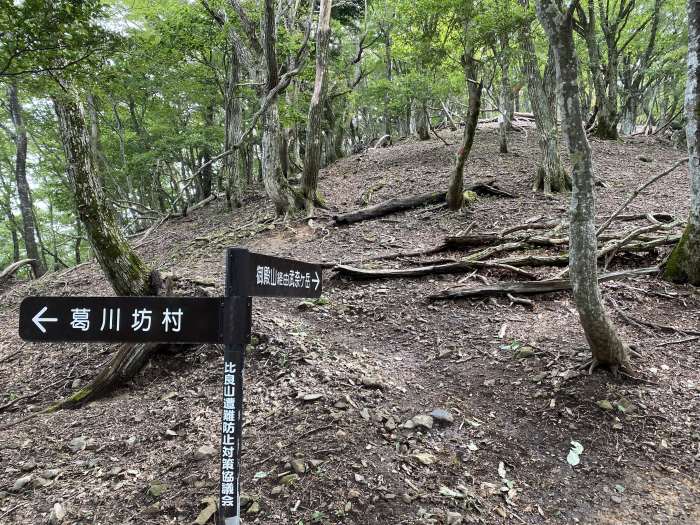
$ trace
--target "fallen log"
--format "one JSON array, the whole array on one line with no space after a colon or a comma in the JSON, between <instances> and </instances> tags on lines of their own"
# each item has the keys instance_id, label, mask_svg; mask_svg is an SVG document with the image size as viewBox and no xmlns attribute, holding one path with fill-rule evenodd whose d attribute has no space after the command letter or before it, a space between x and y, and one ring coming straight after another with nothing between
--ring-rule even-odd
<instances>
[{"instance_id":1,"label":"fallen log","mask_svg":"<svg viewBox=\"0 0 700 525\"><path fill-rule=\"evenodd\" d=\"M8 278L18 271L21 268L26 265L31 265L36 260L32 259L24 259L13 263L6 267L0 274L0 282L1 282Z\"/></svg>"},{"instance_id":2,"label":"fallen log","mask_svg":"<svg viewBox=\"0 0 700 525\"><path fill-rule=\"evenodd\" d=\"M446 196L446 191L437 191L401 198L394 198L375 205L355 210L345 213L332 216L336 225L349 224L379 218L391 214L428 205L438 204L445 202ZM466 186L464 190L470 190L482 195L492 195L506 197L515 197L511 194L492 185L496 179L477 182Z\"/></svg>"},{"instance_id":3,"label":"fallen log","mask_svg":"<svg viewBox=\"0 0 700 525\"><path fill-rule=\"evenodd\" d=\"M418 277L428 275L460 273L483 268L490 268L506 270L532 279L537 279L536 275L521 269L504 264L490 262L476 261L459 261L402 269L373 269L359 268L346 265L337 265L333 269L337 274L357 279L399 278L412 277Z\"/></svg>"},{"instance_id":4,"label":"fallen log","mask_svg":"<svg viewBox=\"0 0 700 525\"><path fill-rule=\"evenodd\" d=\"M537 294L571 290L571 283L569 279L551 279L539 281L522 281L504 282L491 285L475 287L464 287L448 289L429 296L428 299L432 301L487 296L514 294ZM654 267L621 271L602 274L598 277L599 282L622 279L635 276L657 273L660 267Z\"/></svg>"}]
</instances>

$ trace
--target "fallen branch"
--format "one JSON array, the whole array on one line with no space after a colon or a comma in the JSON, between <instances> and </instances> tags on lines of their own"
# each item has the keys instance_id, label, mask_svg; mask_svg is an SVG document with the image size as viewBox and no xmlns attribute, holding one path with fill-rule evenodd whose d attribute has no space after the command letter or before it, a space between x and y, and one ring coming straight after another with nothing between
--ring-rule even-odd
<instances>
[{"instance_id":1,"label":"fallen branch","mask_svg":"<svg viewBox=\"0 0 700 525\"><path fill-rule=\"evenodd\" d=\"M395 198L378 204L335 216L333 218L336 224L349 224L382 217L390 214L415 208L427 205L440 203L445 200L446 192L431 192L429 193L403 198Z\"/></svg>"},{"instance_id":2,"label":"fallen branch","mask_svg":"<svg viewBox=\"0 0 700 525\"><path fill-rule=\"evenodd\" d=\"M481 268L489 268L506 270L533 279L537 278L534 274L505 264L477 261L460 261L450 263L430 265L403 269L373 269L359 268L346 265L338 265L332 269L340 275L357 279L399 278L454 273L462 273Z\"/></svg>"},{"instance_id":3,"label":"fallen branch","mask_svg":"<svg viewBox=\"0 0 700 525\"><path fill-rule=\"evenodd\" d=\"M440 300L468 298L472 297L514 294L521 294L525 295L567 291L571 289L571 282L567 279L553 279L540 281L525 281L505 282L479 287L464 287L448 289L429 296L428 300ZM601 282L654 273L658 273L659 267L654 267L614 272L599 275L598 280Z\"/></svg>"},{"instance_id":4,"label":"fallen branch","mask_svg":"<svg viewBox=\"0 0 700 525\"><path fill-rule=\"evenodd\" d=\"M345 224L351 224L362 221L374 219L398 212L429 205L438 204L446 201L446 192L442 191L437 192L432 192L401 198L396 198L371 206L340 214L333 216L336 225ZM485 194L501 196L514 197L509 193L499 189L492 185L495 179L487 181L477 182L466 186L464 190L470 190L480 194Z\"/></svg>"},{"instance_id":5,"label":"fallen branch","mask_svg":"<svg viewBox=\"0 0 700 525\"><path fill-rule=\"evenodd\" d=\"M24 259L11 264L4 269L0 274L0 282L11 276L15 273L22 267L26 265L31 265L36 259Z\"/></svg>"},{"instance_id":6,"label":"fallen branch","mask_svg":"<svg viewBox=\"0 0 700 525\"><path fill-rule=\"evenodd\" d=\"M600 235L621 212L646 188L666 175L674 171L680 165L688 161L688 156L678 161L672 166L663 172L654 176L641 185L636 189L633 192L625 201L597 230L596 235Z\"/></svg>"}]
</instances>

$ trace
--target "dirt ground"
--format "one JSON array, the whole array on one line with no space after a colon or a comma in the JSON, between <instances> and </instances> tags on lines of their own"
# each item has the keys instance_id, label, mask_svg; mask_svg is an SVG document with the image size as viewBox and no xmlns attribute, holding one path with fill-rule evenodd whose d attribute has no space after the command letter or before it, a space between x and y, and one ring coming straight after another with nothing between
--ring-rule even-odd
<instances>
[{"instance_id":1,"label":"dirt ground","mask_svg":"<svg viewBox=\"0 0 700 525\"><path fill-rule=\"evenodd\" d=\"M700 293L692 287L671 285L651 275L602 284L607 307L625 341L636 346L636 378L615 378L603 369L588 375L579 368L589 355L569 292L532 296L533 308L501 298L429 302L426 296L452 286L516 279L500 270L405 279L353 281L324 272L324 301L303 304L298 300L254 299L254 340L247 353L242 470L245 524L421 524L496 523L700 524L700 341L687 332L700 331ZM221 407L222 348L206 345L158 354L132 383L79 409L37 415L38 411L87 383L112 356L114 345L22 343L17 334L19 301L27 295L99 295L112 293L93 262L30 282L13 282L0 291L0 524L46 523L56 502L68 512L63 523L97 524L192 523L218 492L218 432ZM517 198L482 197L464 214L429 207L340 228L323 214L311 222L277 220L263 196L250 194L244 208L229 214L220 200L184 218L169 221L142 242L139 251L155 268L187 278L180 293L222 293L224 248L239 245L265 253L324 263L356 261L382 254L435 246L449 233L498 231L531 220L559 219L568 209L568 194L549 199L529 191L538 152L534 130L510 134L511 153L498 155L495 129L479 129L468 167L469 179L497 178L497 184ZM420 143L409 140L341 160L323 171L321 187L333 214L389 198L445 188L459 134L442 133L452 146L433 140ZM612 213L634 187L683 156L652 138L639 137L617 142L592 142L597 177L607 184L598 189L599 217ZM686 169L678 169L633 202L627 213L665 212L682 219L688 214L689 186ZM653 266L669 251L663 246L657 252L615 257L611 269ZM366 267L408 267L417 261L404 258L368 263ZM406 422L437 410L450 412L436 415L432 429ZM573 441L583 446L578 466L566 462ZM645 222L614 223L612 231L627 231ZM561 268L532 268L541 277L557 274ZM456 251L439 257L460 257Z\"/></svg>"}]
</instances>

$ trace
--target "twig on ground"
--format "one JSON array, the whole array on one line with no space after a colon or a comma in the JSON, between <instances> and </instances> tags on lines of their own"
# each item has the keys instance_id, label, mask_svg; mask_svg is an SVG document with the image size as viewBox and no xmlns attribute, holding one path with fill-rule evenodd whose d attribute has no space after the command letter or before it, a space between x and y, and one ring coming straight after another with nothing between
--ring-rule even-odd
<instances>
[{"instance_id":1,"label":"twig on ground","mask_svg":"<svg viewBox=\"0 0 700 525\"><path fill-rule=\"evenodd\" d=\"M688 161L688 156L678 161L672 166L666 170L654 176L645 182L636 189L633 192L625 201L597 230L596 235L600 235L621 212L646 188L664 176L672 172L683 163Z\"/></svg>"}]
</instances>

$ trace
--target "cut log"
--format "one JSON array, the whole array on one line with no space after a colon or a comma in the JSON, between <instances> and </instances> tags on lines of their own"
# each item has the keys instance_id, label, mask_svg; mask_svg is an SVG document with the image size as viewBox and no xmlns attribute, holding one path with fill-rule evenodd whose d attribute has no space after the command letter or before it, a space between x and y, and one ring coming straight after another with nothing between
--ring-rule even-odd
<instances>
[{"instance_id":1,"label":"cut log","mask_svg":"<svg viewBox=\"0 0 700 525\"><path fill-rule=\"evenodd\" d=\"M464 287L448 289L429 296L429 301L467 298L483 296L492 296L512 294L539 294L571 290L571 282L567 279L553 279L540 281L524 281L504 282L491 285L475 287ZM635 276L657 273L660 268L654 267L606 273L598 276L599 282L622 279Z\"/></svg>"},{"instance_id":2,"label":"cut log","mask_svg":"<svg viewBox=\"0 0 700 525\"><path fill-rule=\"evenodd\" d=\"M446 198L446 191L437 191L401 198L396 198L371 206L345 213L333 216L336 225L349 224L379 218L391 214L428 205L438 204L444 202ZM498 188L493 185L495 178L488 181L481 181L466 186L465 190L470 190L483 195L492 195L508 197L513 197L513 195Z\"/></svg>"},{"instance_id":3,"label":"cut log","mask_svg":"<svg viewBox=\"0 0 700 525\"><path fill-rule=\"evenodd\" d=\"M36 261L33 259L24 259L11 264L4 269L0 274L0 282L1 282L8 278L18 271L22 267L26 265L30 265Z\"/></svg>"}]
</instances>

